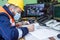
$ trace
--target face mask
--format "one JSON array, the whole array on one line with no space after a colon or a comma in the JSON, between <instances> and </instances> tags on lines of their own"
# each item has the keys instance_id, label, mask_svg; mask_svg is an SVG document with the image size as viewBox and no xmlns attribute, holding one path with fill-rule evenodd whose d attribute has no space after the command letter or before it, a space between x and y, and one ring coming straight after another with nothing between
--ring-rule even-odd
<instances>
[{"instance_id":1,"label":"face mask","mask_svg":"<svg viewBox=\"0 0 60 40\"><path fill-rule=\"evenodd\" d=\"M17 22L19 19L20 17L21 19L21 13L16 13L14 17L14 18Z\"/></svg>"}]
</instances>

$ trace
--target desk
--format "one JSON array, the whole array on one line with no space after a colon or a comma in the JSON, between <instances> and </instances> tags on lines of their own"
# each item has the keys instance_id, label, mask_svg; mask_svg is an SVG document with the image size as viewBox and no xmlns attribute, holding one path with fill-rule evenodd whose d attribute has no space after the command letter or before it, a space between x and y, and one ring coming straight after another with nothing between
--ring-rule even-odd
<instances>
[{"instance_id":1,"label":"desk","mask_svg":"<svg viewBox=\"0 0 60 40\"><path fill-rule=\"evenodd\" d=\"M43 28L38 29L33 32L30 32L26 37L25 35L25 40L49 40L49 37L53 37L57 40L60 40L60 39L57 38L57 34L59 34L60 32L58 31L52 30L54 29L45 28L41 26Z\"/></svg>"}]
</instances>

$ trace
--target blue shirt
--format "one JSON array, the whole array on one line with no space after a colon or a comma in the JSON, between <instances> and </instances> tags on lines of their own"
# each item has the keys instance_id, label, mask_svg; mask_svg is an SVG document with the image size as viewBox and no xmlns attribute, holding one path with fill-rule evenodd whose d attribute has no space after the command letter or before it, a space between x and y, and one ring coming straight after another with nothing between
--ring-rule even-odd
<instances>
[{"instance_id":1,"label":"blue shirt","mask_svg":"<svg viewBox=\"0 0 60 40\"><path fill-rule=\"evenodd\" d=\"M15 26L11 27L10 19L9 19L8 15L3 12L1 12L0 15L0 39L3 40L18 40L19 33L17 29L16 30ZM28 29L26 27L22 27L18 29L22 29L20 30L24 33L22 33L22 37L23 37L28 33ZM13 13L11 13L9 9L7 8L9 7L3 6L4 9L13 17L14 16Z\"/></svg>"}]
</instances>

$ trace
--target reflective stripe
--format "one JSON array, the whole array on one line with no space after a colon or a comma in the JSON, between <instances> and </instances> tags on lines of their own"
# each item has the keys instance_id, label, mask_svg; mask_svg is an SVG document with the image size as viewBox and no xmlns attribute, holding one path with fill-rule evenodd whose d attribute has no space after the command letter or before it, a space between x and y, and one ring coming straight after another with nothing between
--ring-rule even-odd
<instances>
[{"instance_id":1,"label":"reflective stripe","mask_svg":"<svg viewBox=\"0 0 60 40\"><path fill-rule=\"evenodd\" d=\"M19 28L17 28L19 34L18 39L22 37L22 30Z\"/></svg>"}]
</instances>

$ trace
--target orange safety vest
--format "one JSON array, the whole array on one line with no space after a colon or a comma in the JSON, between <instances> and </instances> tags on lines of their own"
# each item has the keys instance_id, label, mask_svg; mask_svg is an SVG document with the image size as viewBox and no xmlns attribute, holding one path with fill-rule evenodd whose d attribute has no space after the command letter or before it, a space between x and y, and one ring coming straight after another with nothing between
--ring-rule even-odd
<instances>
[{"instance_id":1,"label":"orange safety vest","mask_svg":"<svg viewBox=\"0 0 60 40\"><path fill-rule=\"evenodd\" d=\"M11 17L1 5L0 7L0 13L3 12L8 15L8 16L10 19L11 26L15 26L15 23L14 18Z\"/></svg>"}]
</instances>

